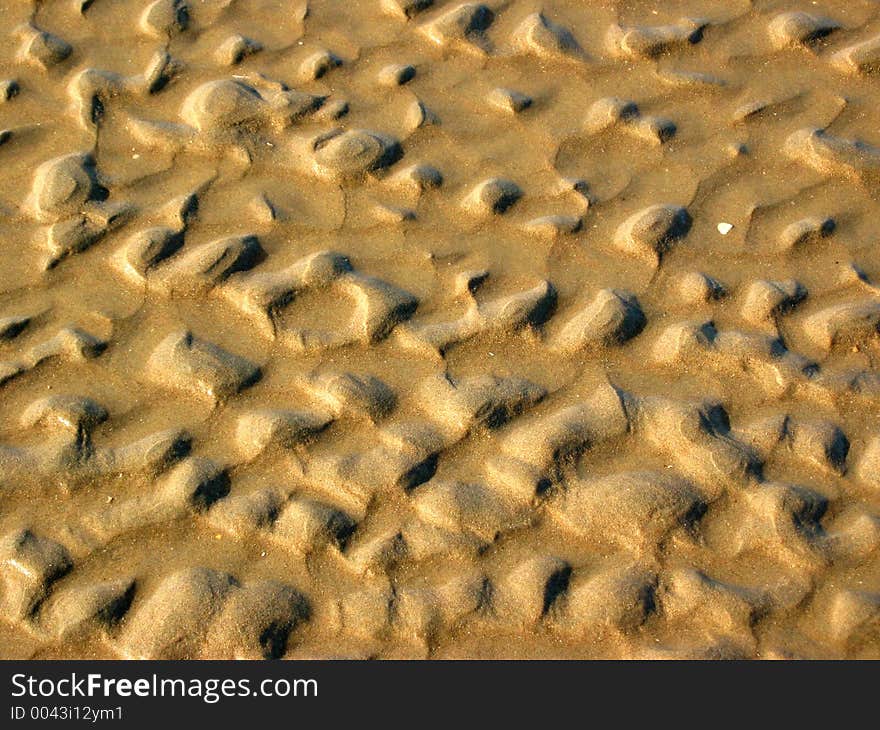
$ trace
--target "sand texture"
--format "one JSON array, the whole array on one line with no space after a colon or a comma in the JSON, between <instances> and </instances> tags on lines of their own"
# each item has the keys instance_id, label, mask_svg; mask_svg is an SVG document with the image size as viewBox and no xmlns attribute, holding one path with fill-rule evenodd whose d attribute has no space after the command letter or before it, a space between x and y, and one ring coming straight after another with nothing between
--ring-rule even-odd
<instances>
[{"instance_id":1,"label":"sand texture","mask_svg":"<svg viewBox=\"0 0 880 730\"><path fill-rule=\"evenodd\" d=\"M740 658L880 658L880 4L866 0L485 0L0 0L0 656L7 658Z\"/></svg>"}]
</instances>

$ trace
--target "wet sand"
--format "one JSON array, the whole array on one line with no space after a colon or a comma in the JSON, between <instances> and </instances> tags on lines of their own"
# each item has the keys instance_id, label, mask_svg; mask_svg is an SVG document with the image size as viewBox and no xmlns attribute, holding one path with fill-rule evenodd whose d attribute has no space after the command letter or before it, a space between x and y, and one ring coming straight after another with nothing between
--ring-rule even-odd
<instances>
[{"instance_id":1,"label":"wet sand","mask_svg":"<svg viewBox=\"0 0 880 730\"><path fill-rule=\"evenodd\" d=\"M755 2L324 0L277 2L254 0L62 0L37 4L0 0L0 606L0 658L545 658L880 658L880 131L880 8L868 0Z\"/></svg>"}]
</instances>

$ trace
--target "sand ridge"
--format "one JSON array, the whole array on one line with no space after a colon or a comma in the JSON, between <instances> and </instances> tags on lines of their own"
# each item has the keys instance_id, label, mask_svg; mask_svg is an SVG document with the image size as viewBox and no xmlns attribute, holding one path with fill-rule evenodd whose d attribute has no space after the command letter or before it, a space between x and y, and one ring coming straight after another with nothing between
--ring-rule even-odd
<instances>
[{"instance_id":1,"label":"sand ridge","mask_svg":"<svg viewBox=\"0 0 880 730\"><path fill-rule=\"evenodd\" d=\"M290 658L337 657L878 658L880 648L880 266L875 222L880 179L876 73L880 70L880 16L873 2L750 1L312 0L62 0L40 3L0 1L0 472L0 657Z\"/></svg>"}]
</instances>

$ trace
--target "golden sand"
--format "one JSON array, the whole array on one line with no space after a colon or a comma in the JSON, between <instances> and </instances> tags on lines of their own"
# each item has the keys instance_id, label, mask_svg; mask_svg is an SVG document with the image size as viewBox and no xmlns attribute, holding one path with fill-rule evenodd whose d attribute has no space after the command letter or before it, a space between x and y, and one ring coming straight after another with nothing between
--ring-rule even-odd
<instances>
[{"instance_id":1,"label":"golden sand","mask_svg":"<svg viewBox=\"0 0 880 730\"><path fill-rule=\"evenodd\" d=\"M5 658L608 657L880 658L880 146L880 9L869 0L668 1L250 0L0 0L0 656Z\"/></svg>"}]
</instances>

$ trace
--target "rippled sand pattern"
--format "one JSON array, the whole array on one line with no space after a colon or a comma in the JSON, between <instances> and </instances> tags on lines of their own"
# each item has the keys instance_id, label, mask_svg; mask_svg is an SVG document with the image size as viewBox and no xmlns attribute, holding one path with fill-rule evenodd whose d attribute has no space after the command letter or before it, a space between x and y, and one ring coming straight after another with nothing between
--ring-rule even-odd
<instances>
[{"instance_id":1,"label":"rippled sand pattern","mask_svg":"<svg viewBox=\"0 0 880 730\"><path fill-rule=\"evenodd\" d=\"M880 7L869 0L772 1L402 0L0 0L0 655L6 658L515 657L880 658L880 131Z\"/></svg>"}]
</instances>

